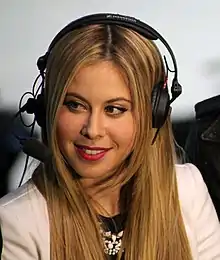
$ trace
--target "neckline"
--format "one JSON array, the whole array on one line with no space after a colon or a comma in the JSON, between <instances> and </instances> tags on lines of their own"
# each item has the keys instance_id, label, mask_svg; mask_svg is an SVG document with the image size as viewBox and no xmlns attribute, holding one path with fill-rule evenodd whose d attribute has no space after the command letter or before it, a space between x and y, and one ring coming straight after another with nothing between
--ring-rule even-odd
<instances>
[{"instance_id":1,"label":"neckline","mask_svg":"<svg viewBox=\"0 0 220 260\"><path fill-rule=\"evenodd\" d=\"M102 228L106 231L111 231L113 233L117 233L123 230L124 230L127 214L123 214L119 213L121 214L117 214L111 217L108 217L100 215L99 216L100 221L102 225Z\"/></svg>"},{"instance_id":2,"label":"neckline","mask_svg":"<svg viewBox=\"0 0 220 260\"><path fill-rule=\"evenodd\" d=\"M115 220L122 217L124 215L120 213L115 215L111 216L106 217L108 216L99 215L101 214L98 215L100 219L101 218L103 220L107 220L105 221L110 220Z\"/></svg>"}]
</instances>

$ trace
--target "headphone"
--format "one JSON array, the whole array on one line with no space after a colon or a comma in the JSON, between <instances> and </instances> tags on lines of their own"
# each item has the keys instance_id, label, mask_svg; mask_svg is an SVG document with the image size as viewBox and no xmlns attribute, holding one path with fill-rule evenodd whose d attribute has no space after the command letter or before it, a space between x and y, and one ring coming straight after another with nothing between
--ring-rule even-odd
<instances>
[{"instance_id":1,"label":"headphone","mask_svg":"<svg viewBox=\"0 0 220 260\"><path fill-rule=\"evenodd\" d=\"M70 23L66 26L55 36L50 45L46 53L37 60L37 66L42 77L42 84L44 88L44 76L47 64L48 58L53 48L60 39L67 34L72 31L89 25L96 24L118 25L135 31L147 39L155 41L156 40L160 40L168 51L171 57L173 65L174 70L172 71L167 67L169 71L175 73L172 81L171 90L172 97L169 96L167 82L167 78L161 81L153 87L151 99L152 107L152 127L158 129L162 127L166 120L169 113L170 104L181 94L182 88L178 81L178 74L177 63L173 52L171 48L165 39L154 29L150 26L132 17L118 14L104 13L94 14L85 16L74 21ZM37 96L37 98L29 99L24 110L21 112L25 111L30 114L34 114L36 121L40 127L44 127L45 115L44 102L43 91L42 87L42 93ZM167 66L167 63L165 58L165 62Z\"/></svg>"}]
</instances>

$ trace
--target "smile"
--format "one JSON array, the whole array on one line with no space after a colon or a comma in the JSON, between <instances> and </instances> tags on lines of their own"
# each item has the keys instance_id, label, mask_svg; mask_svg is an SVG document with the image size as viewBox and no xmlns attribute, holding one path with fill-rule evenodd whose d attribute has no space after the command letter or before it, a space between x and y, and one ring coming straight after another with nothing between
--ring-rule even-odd
<instances>
[{"instance_id":1,"label":"smile","mask_svg":"<svg viewBox=\"0 0 220 260\"><path fill-rule=\"evenodd\" d=\"M106 151L100 150L94 150L82 149L86 154L90 155L94 155L99 154L104 152Z\"/></svg>"},{"instance_id":2,"label":"smile","mask_svg":"<svg viewBox=\"0 0 220 260\"><path fill-rule=\"evenodd\" d=\"M93 147L91 148L77 145L76 148L77 153L83 160L90 161L96 161L102 159L110 149L101 148L97 148Z\"/></svg>"}]
</instances>

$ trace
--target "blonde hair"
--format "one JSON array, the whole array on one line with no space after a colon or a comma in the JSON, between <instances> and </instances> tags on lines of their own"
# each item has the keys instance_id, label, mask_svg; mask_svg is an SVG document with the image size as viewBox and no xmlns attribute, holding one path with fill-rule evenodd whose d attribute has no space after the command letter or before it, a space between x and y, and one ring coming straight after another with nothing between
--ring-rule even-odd
<instances>
[{"instance_id":1,"label":"blonde hair","mask_svg":"<svg viewBox=\"0 0 220 260\"><path fill-rule=\"evenodd\" d=\"M56 136L56 119L58 108L62 106L66 91L70 83L81 68L88 65L103 61L109 61L115 64L122 71L130 89L133 101L137 128L137 133L134 148L126 165L129 170L123 181L123 188L124 208L127 213L127 217L122 244L125 251L125 260L150 260L154 259L161 260L192 260L190 249L181 213L176 180L173 140L169 117L159 133L154 145L150 145L156 130L152 129L152 119L151 94L153 86L164 78L164 69L161 55L153 42L144 38L135 32L119 26L99 25L91 25L74 31L65 36L56 44L49 57L46 74L45 95L45 101L47 105L46 116L46 129L42 129L43 138L53 153L53 160L40 167L33 176L34 182L47 201L50 226L50 254L52 260L105 260L97 215L80 184L60 152ZM118 258L120 259L121 251Z\"/></svg>"}]
</instances>

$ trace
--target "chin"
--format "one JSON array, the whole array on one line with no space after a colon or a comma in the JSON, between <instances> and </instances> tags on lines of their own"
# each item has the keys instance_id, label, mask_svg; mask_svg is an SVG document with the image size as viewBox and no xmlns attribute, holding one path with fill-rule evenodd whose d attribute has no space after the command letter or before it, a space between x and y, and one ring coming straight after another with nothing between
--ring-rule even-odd
<instances>
[{"instance_id":1,"label":"chin","mask_svg":"<svg viewBox=\"0 0 220 260\"><path fill-rule=\"evenodd\" d=\"M104 172L94 171L95 172L87 171L78 171L77 173L81 178L90 179L95 179L93 180L97 179L98 180L104 178L108 176L108 173L104 174L102 173Z\"/></svg>"}]
</instances>

